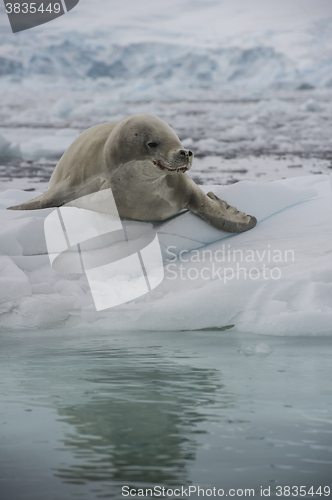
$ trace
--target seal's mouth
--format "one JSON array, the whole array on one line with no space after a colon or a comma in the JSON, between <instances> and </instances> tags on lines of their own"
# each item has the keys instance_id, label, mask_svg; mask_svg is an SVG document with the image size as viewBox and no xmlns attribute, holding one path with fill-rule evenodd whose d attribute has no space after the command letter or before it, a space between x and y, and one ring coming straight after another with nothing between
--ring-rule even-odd
<instances>
[{"instance_id":1,"label":"seal's mouth","mask_svg":"<svg viewBox=\"0 0 332 500\"><path fill-rule=\"evenodd\" d=\"M155 165L162 170L170 172L184 173L185 172L188 170L188 167L186 166L175 168L168 168L162 160L154 160L153 163Z\"/></svg>"}]
</instances>

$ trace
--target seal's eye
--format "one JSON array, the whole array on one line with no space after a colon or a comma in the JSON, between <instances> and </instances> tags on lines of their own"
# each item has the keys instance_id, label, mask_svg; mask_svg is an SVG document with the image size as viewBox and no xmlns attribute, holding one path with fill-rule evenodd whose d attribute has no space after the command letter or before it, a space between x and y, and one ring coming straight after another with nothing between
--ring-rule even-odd
<instances>
[{"instance_id":1,"label":"seal's eye","mask_svg":"<svg viewBox=\"0 0 332 500\"><path fill-rule=\"evenodd\" d=\"M155 142L151 142L147 144L149 148L155 148L159 145Z\"/></svg>"}]
</instances>

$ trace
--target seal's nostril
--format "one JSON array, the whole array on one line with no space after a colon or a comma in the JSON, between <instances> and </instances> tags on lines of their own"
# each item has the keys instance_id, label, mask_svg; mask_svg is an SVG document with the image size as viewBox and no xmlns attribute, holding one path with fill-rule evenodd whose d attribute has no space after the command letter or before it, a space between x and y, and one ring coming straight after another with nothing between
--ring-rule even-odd
<instances>
[{"instance_id":1,"label":"seal's nostril","mask_svg":"<svg viewBox=\"0 0 332 500\"><path fill-rule=\"evenodd\" d=\"M187 156L188 153L184 150L180 150L180 154L183 156Z\"/></svg>"},{"instance_id":2,"label":"seal's nostril","mask_svg":"<svg viewBox=\"0 0 332 500\"><path fill-rule=\"evenodd\" d=\"M189 149L188 154L190 158L193 154Z\"/></svg>"}]
</instances>

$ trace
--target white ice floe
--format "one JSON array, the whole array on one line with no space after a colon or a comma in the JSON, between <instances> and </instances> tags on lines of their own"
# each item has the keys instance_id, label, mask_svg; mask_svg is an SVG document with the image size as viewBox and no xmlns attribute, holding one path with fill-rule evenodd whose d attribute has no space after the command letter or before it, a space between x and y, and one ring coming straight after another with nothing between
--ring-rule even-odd
<instances>
[{"instance_id":1,"label":"white ice floe","mask_svg":"<svg viewBox=\"0 0 332 500\"><path fill-rule=\"evenodd\" d=\"M270 182L242 182L229 186L203 186L205 192L212 189L220 197L258 218L258 225L253 230L240 234L223 233L211 227L196 216L187 212L156 226L164 260L164 281L149 293L130 302L102 311L96 311L86 274L58 273L51 268L44 237L44 219L53 209L21 212L4 210L6 206L26 200L32 194L15 190L5 191L0 194L0 203L3 208L0 212L0 324L2 328L49 328L65 326L120 330L191 330L235 325L238 330L273 335L291 335L332 334L332 223L331 186L329 176L314 175Z\"/></svg>"}]
</instances>

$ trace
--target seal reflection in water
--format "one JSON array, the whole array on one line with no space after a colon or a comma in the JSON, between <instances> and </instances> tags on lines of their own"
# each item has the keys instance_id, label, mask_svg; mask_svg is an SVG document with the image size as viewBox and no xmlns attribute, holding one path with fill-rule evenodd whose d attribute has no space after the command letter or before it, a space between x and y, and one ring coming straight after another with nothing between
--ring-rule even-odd
<instances>
[{"instance_id":1,"label":"seal reflection in water","mask_svg":"<svg viewBox=\"0 0 332 500\"><path fill-rule=\"evenodd\" d=\"M189 209L215 228L232 233L243 232L253 228L257 222L256 218L239 211L212 193L205 194L185 173L192 167L193 153L182 146L180 140L169 126L157 117L147 114L136 114L117 122L106 123L92 127L81 134L71 145L61 158L51 177L48 192L30 201L9 208L13 210L30 210L61 206L71 201L101 190L112 189L114 197L120 217L143 221L160 221L170 218L183 209ZM85 207L97 211L99 207Z\"/></svg>"}]
</instances>

